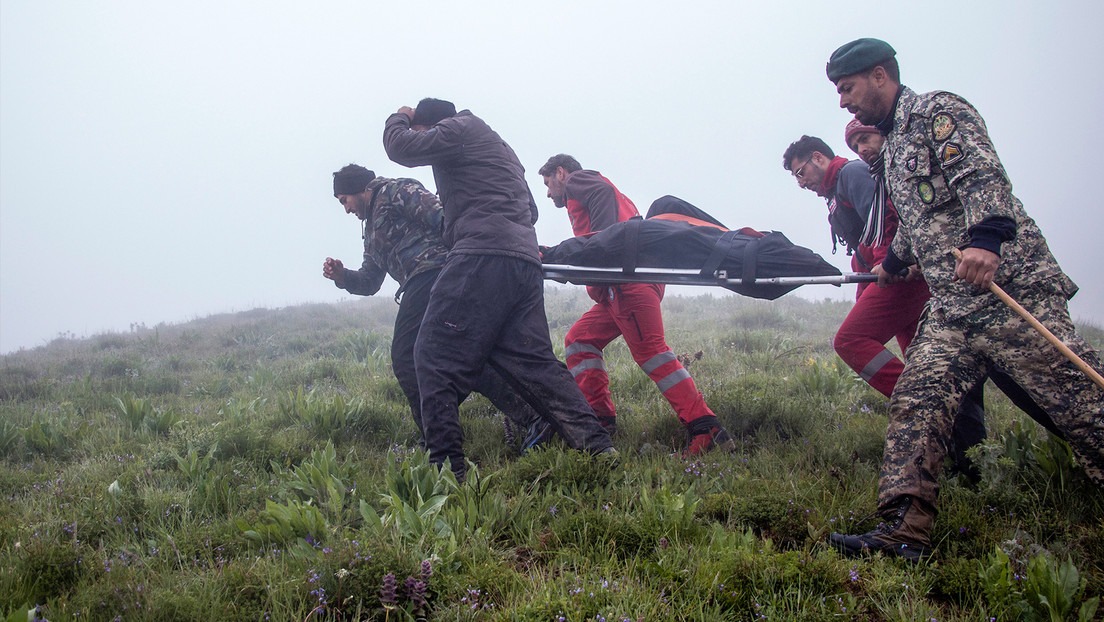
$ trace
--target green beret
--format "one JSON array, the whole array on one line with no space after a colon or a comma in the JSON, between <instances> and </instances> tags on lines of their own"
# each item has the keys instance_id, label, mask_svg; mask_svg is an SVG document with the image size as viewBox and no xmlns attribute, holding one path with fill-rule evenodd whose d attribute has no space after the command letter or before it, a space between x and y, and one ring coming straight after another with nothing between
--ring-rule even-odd
<instances>
[{"instance_id":1,"label":"green beret","mask_svg":"<svg viewBox=\"0 0 1104 622\"><path fill-rule=\"evenodd\" d=\"M868 70L882 62L895 56L895 50L886 42L878 39L870 38L861 38L839 47L831 56L826 66L827 78L834 83L838 82L841 78Z\"/></svg>"}]
</instances>

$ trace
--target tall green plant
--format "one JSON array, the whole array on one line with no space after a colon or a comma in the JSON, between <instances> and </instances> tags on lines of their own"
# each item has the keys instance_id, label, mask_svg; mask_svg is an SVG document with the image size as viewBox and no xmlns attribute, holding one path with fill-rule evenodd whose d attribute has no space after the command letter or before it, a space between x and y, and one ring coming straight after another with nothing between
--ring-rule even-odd
<instances>
[{"instance_id":1,"label":"tall green plant","mask_svg":"<svg viewBox=\"0 0 1104 622\"><path fill-rule=\"evenodd\" d=\"M440 553L443 557L456 549L456 540L454 531L442 514L450 495L456 491L458 484L450 468L438 466L429 462L427 452L417 452L404 459L401 463L389 462L385 480L386 490L378 495L382 510L379 514L371 505L364 501L360 502L360 512L366 526L380 533L391 532L399 541L416 547L425 553Z\"/></svg>"},{"instance_id":2,"label":"tall green plant","mask_svg":"<svg viewBox=\"0 0 1104 622\"><path fill-rule=\"evenodd\" d=\"M305 393L301 387L286 395L279 405L280 412L287 419L305 426L320 437L328 437L345 432L353 425L364 409L363 399L355 398L347 401L343 395L337 395L326 398L319 396L313 388Z\"/></svg>"},{"instance_id":3,"label":"tall green plant","mask_svg":"<svg viewBox=\"0 0 1104 622\"><path fill-rule=\"evenodd\" d=\"M285 470L275 461L270 462L273 472L282 479L286 490L308 502L315 503L321 509L325 510L330 520L335 524L345 523L346 517L346 501L349 491L352 487L353 470L348 464L338 461L335 448L332 443L327 443L324 448L312 451L309 457L292 469Z\"/></svg>"},{"instance_id":4,"label":"tall green plant","mask_svg":"<svg viewBox=\"0 0 1104 622\"><path fill-rule=\"evenodd\" d=\"M1094 596L1081 601L1085 584L1072 560L1068 558L1063 562L1058 562L1045 553L1039 553L1025 563L1017 562L998 547L981 566L979 573L983 589L990 604L1002 611L1011 619L1018 619L1030 622L1063 622L1075 615L1078 622L1089 622L1093 620L1099 605L1100 596Z\"/></svg>"}]
</instances>

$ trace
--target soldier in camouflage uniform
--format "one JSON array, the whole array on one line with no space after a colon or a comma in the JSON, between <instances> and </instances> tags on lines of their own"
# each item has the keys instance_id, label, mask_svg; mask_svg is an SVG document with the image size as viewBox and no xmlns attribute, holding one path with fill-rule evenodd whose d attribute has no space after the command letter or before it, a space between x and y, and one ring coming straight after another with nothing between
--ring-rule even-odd
<instances>
[{"instance_id":1,"label":"soldier in camouflage uniform","mask_svg":"<svg viewBox=\"0 0 1104 622\"><path fill-rule=\"evenodd\" d=\"M414 360L414 346L427 305L431 288L442 268L447 251L441 236L443 219L441 204L437 196L412 179L392 179L374 176L373 172L353 163L334 173L334 194L347 213L356 215L362 222L364 245L363 261L359 270L348 270L339 259L327 258L323 266L323 276L334 281L335 285L353 294L370 296L378 292L386 275L390 275L400 286L395 299L401 300L395 323L391 351L393 371L409 403L415 423L425 440ZM523 430L539 421L539 416L492 368L486 367L476 388L507 416L515 428Z\"/></svg>"},{"instance_id":2,"label":"soldier in camouflage uniform","mask_svg":"<svg viewBox=\"0 0 1104 622\"><path fill-rule=\"evenodd\" d=\"M900 216L900 229L884 262L874 270L882 287L898 280L910 264L918 264L932 293L891 399L886 446L878 494L878 512L886 520L873 531L859 535L831 534L831 542L848 555L880 550L915 561L929 554L940 475L954 414L965 392L994 366L1000 366L1034 397L1070 442L1083 468L1094 481L1104 484L1104 392L1028 324L987 289L995 281L1092 367L1102 369L1096 353L1075 331L1066 304L1077 288L1059 267L1039 229L1015 196L980 115L967 101L949 92L916 93L901 84L894 50L882 40L860 39L836 49L827 65L827 74L840 96L840 104L865 124L877 126L887 138L882 152L888 193ZM962 250L960 262L951 252Z\"/></svg>"}]
</instances>

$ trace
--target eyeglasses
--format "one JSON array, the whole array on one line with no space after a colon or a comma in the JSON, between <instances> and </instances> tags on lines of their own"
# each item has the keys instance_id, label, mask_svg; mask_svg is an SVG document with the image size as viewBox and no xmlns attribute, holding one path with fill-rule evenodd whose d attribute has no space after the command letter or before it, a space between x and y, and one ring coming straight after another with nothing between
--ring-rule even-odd
<instances>
[{"instance_id":1,"label":"eyeglasses","mask_svg":"<svg viewBox=\"0 0 1104 622\"><path fill-rule=\"evenodd\" d=\"M816 154L812 154L800 167L793 171L793 175L797 180L803 179L804 175L804 169L813 158Z\"/></svg>"}]
</instances>

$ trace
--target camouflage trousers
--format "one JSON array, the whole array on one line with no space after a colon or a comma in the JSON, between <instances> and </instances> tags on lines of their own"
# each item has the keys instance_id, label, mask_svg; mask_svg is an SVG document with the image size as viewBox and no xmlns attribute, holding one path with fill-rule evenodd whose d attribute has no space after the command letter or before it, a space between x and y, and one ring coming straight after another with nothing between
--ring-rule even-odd
<instances>
[{"instance_id":1,"label":"camouflage trousers","mask_svg":"<svg viewBox=\"0 0 1104 622\"><path fill-rule=\"evenodd\" d=\"M994 366L1002 367L1049 414L1071 445L1080 465L1095 482L1104 486L1104 391L1011 309L994 297L994 303L960 319L948 320L938 311L926 308L915 338L906 353L906 365L891 396L887 436L878 494L878 508L887 508L903 495L916 497L934 505L939 489L939 477L947 451L954 417L965 393ZM1012 295L1044 325L1095 370L1102 370L1096 352L1075 332L1064 297L1043 291L1023 290Z\"/></svg>"}]
</instances>

